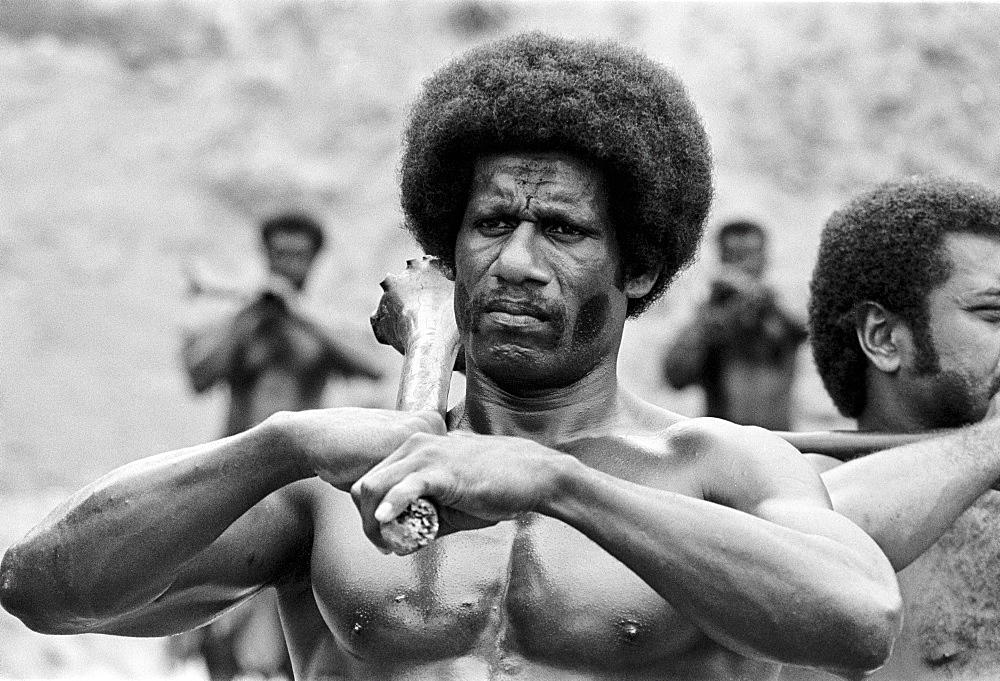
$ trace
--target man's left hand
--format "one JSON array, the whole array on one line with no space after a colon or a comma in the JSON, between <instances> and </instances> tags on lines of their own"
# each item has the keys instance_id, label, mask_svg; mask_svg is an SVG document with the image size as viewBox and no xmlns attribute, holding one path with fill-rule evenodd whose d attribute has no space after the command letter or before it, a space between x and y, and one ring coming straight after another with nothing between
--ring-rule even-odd
<instances>
[{"instance_id":1,"label":"man's left hand","mask_svg":"<svg viewBox=\"0 0 1000 681\"><path fill-rule=\"evenodd\" d=\"M443 436L418 434L411 437L397 450L354 484L351 492L362 518L365 533L376 546L386 548L379 529L380 523L392 520L412 502L421 497L432 499L438 505L441 524L438 537L457 531L484 528L535 509L555 491L561 465L568 456L524 438L480 435L466 433L453 433Z\"/></svg>"}]
</instances>

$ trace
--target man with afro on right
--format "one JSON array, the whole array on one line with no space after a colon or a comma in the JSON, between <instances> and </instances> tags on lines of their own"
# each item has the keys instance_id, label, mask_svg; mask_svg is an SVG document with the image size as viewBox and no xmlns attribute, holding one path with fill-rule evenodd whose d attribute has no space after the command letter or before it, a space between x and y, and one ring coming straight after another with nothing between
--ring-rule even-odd
<instances>
[{"instance_id":1,"label":"man with afro on right","mask_svg":"<svg viewBox=\"0 0 1000 681\"><path fill-rule=\"evenodd\" d=\"M426 251L439 257L455 278L455 310L467 372L466 398L446 416L361 409L334 409L280 414L237 436L139 461L109 474L73 497L6 554L0 576L2 604L34 629L54 633L168 634L200 625L265 588L276 587L296 677L310 679L502 679L775 680L783 663L812 666L857 679L886 660L899 626L900 596L891 563L863 529L833 510L820 476L798 451L770 432L714 419L688 419L643 401L619 384L616 365L625 320L645 310L694 256L711 200L711 161L705 131L678 78L643 55L615 44L527 34L474 49L429 78L410 118L402 167L402 203L409 227ZM438 540L409 556L386 555L379 527L422 496L436 501L442 522Z\"/></svg>"},{"instance_id":2,"label":"man with afro on right","mask_svg":"<svg viewBox=\"0 0 1000 681\"><path fill-rule=\"evenodd\" d=\"M1000 677L1000 495L988 490L1000 480L1000 419L994 418L1000 390L1000 193L976 183L945 177L917 177L886 183L864 193L831 216L824 229L811 285L809 320L813 354L826 389L843 415L856 419L860 431L918 433L958 428L957 432L930 441L853 460L846 464L816 456L836 509L854 518L877 540L898 569L905 610L903 631L888 664L871 678L893 681L932 679L984 679ZM831 677L814 672L787 669L781 678L796 681Z\"/></svg>"}]
</instances>

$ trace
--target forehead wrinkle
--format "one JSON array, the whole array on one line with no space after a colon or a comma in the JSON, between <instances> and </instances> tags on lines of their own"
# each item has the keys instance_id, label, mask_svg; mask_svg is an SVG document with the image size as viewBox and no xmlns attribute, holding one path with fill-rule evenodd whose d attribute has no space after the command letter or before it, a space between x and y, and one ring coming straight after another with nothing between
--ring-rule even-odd
<instances>
[{"instance_id":1,"label":"forehead wrinkle","mask_svg":"<svg viewBox=\"0 0 1000 681\"><path fill-rule=\"evenodd\" d=\"M570 155L555 153L521 155L500 153L481 156L475 162L472 191L466 211L494 217L512 217L539 222L551 220L579 225L601 222L611 231L611 217L604 177L591 166Z\"/></svg>"},{"instance_id":2,"label":"forehead wrinkle","mask_svg":"<svg viewBox=\"0 0 1000 681\"><path fill-rule=\"evenodd\" d=\"M473 204L477 209L489 211L531 212L541 217L553 216L559 213L565 215L582 217L586 214L598 215L598 207L593 197L589 197L572 188L564 188L558 183L548 180L536 183L527 182L517 179L512 183L500 181L500 177L495 174L490 174L485 177L477 178L479 186L474 194ZM528 184L538 188L547 187L546 193L527 191ZM586 187L593 187L593 183L589 182Z\"/></svg>"}]
</instances>

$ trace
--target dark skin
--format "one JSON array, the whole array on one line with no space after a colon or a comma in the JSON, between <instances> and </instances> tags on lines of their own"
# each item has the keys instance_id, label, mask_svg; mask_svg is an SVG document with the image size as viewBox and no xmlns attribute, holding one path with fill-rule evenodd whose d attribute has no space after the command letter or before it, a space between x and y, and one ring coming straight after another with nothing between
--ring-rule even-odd
<instances>
[{"instance_id":1,"label":"dark skin","mask_svg":"<svg viewBox=\"0 0 1000 681\"><path fill-rule=\"evenodd\" d=\"M648 292L656 273L623 281L602 178L594 168L562 154L511 154L481 158L456 246L457 308L468 372L466 402L444 422L432 413L406 414L368 410L332 410L279 414L246 434L135 464L82 492L6 555L3 572L4 605L40 630L156 634L192 627L268 585L276 585L297 677L358 679L626 679L774 679L783 661L817 665L855 679L886 657L897 623L898 594L889 561L857 526L833 511L819 477L797 451L770 433L709 419L688 420L642 401L618 385L615 368L628 299ZM378 525L418 496L432 496L442 508L442 539L409 557L383 556ZM164 524L162 508L177 510ZM290 456L266 456L277 448Z\"/></svg>"},{"instance_id":2,"label":"dark skin","mask_svg":"<svg viewBox=\"0 0 1000 681\"><path fill-rule=\"evenodd\" d=\"M964 425L956 434L899 450L884 452L845 464L814 456L837 508L852 517L877 538L898 569L906 610L903 632L888 663L873 679L980 679L992 677L1000 664L1000 651L996 647L995 568L996 494L983 495L1000 477L996 442L1000 441L1000 420L995 418L1000 382L1000 239L957 232L946 235L944 246L953 270L947 280L928 294L929 329L939 366L933 372L918 371L917 347L911 327L902 318L874 302L863 307L857 323L858 341L868 360L866 407L858 420L859 429L875 432L923 432ZM788 670L782 679L797 680L831 678L815 672ZM870 501L879 498L877 509Z\"/></svg>"}]
</instances>

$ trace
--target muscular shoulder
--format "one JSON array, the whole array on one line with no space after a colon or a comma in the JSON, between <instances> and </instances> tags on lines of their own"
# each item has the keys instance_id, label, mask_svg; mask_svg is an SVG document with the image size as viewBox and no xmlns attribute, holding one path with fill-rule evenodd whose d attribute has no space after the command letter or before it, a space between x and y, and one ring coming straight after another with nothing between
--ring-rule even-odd
<instances>
[{"instance_id":1,"label":"muscular shoulder","mask_svg":"<svg viewBox=\"0 0 1000 681\"><path fill-rule=\"evenodd\" d=\"M801 453L782 439L765 429L751 426L742 426L720 419L704 417L690 419L676 423L664 432L667 446L674 453L691 461L704 490L704 498L743 510L751 510L764 500L777 498L802 499L828 506L828 497L817 471Z\"/></svg>"}]
</instances>

